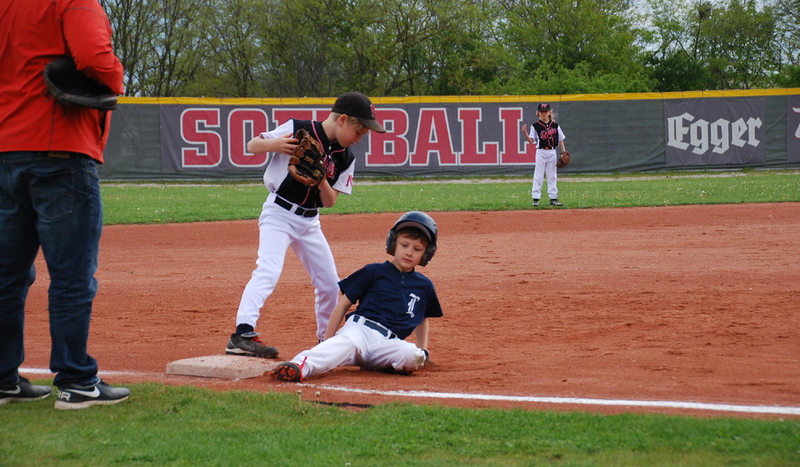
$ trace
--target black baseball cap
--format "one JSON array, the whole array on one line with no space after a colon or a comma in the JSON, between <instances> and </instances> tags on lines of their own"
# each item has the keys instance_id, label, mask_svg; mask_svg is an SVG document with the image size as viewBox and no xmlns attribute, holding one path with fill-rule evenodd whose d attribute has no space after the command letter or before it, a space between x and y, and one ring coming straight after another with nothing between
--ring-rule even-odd
<instances>
[{"instance_id":1,"label":"black baseball cap","mask_svg":"<svg viewBox=\"0 0 800 467\"><path fill-rule=\"evenodd\" d=\"M538 110L539 112L544 111L550 111L552 110L550 105L546 103L540 103L538 106Z\"/></svg>"},{"instance_id":2,"label":"black baseball cap","mask_svg":"<svg viewBox=\"0 0 800 467\"><path fill-rule=\"evenodd\" d=\"M374 106L368 97L359 92L349 92L338 97L331 110L335 112L355 117L365 126L374 131L381 133L387 132L376 120L374 110Z\"/></svg>"}]
</instances>

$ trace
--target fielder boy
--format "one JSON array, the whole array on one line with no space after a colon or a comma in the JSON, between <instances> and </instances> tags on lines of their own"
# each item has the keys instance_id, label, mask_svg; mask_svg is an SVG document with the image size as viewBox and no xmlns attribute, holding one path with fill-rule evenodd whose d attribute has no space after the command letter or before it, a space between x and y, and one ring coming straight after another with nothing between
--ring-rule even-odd
<instances>
[{"instance_id":1,"label":"fielder boy","mask_svg":"<svg viewBox=\"0 0 800 467\"><path fill-rule=\"evenodd\" d=\"M550 205L558 207L563 205L558 201L557 172L558 157L556 147L560 146L562 153L566 153L564 142L565 136L560 126L553 120L550 105L545 103L540 103L537 111L538 121L532 124L528 134L527 125L523 124L522 131L529 144L537 144L536 160L531 193L533 200L532 206L538 206L541 195L541 191L545 175L547 179Z\"/></svg>"},{"instance_id":2,"label":"fielder boy","mask_svg":"<svg viewBox=\"0 0 800 467\"><path fill-rule=\"evenodd\" d=\"M310 276L316 294L315 307L318 339L322 339L338 297L338 276L332 253L320 225L318 208L334 206L339 193L351 194L355 159L349 147L358 142L370 130L383 133L384 129L376 120L372 103L363 93L351 92L340 96L335 102L327 119L322 122L292 119L269 132L262 133L248 142L247 149L251 153L274 152L273 156L264 174L264 182L270 193L263 205L259 221L259 243L256 267L242 294L236 318L236 327L227 344L226 353L267 358L278 356L278 349L263 344L255 331L261 308L272 293L282 272L286 251L290 246ZM294 137L297 130L303 130L317 141L323 154L322 169L325 173L317 183L310 183L307 177L297 176L296 167L290 164L292 156L300 141Z\"/></svg>"}]
</instances>

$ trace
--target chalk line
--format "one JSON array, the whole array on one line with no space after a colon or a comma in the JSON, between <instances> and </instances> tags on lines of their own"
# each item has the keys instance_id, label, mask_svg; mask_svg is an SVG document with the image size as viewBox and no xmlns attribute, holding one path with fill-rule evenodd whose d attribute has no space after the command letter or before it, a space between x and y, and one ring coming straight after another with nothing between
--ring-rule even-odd
<instances>
[{"instance_id":1,"label":"chalk line","mask_svg":"<svg viewBox=\"0 0 800 467\"><path fill-rule=\"evenodd\" d=\"M166 374L159 372L147 372L125 371L105 370L98 371L98 376L135 376L158 375ZM49 369L43 368L30 368L20 367L18 371L21 373L41 375L47 375L54 374Z\"/></svg>"},{"instance_id":2,"label":"chalk line","mask_svg":"<svg viewBox=\"0 0 800 467\"><path fill-rule=\"evenodd\" d=\"M637 407L686 409L710 411L763 414L788 415L800 415L800 407L780 406L742 405L679 401L610 399L521 396L436 392L395 390L389 391L352 388L322 384L315 384L301 383L300 385L312 388L375 395L420 398L469 400L476 400L554 404Z\"/></svg>"}]
</instances>

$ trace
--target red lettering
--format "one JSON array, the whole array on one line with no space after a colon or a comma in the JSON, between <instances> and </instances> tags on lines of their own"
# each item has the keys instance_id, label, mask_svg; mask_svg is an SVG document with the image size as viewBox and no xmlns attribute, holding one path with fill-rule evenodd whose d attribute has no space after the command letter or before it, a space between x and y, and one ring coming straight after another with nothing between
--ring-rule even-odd
<instances>
[{"instance_id":1,"label":"red lettering","mask_svg":"<svg viewBox=\"0 0 800 467\"><path fill-rule=\"evenodd\" d=\"M535 145L528 145L526 139L519 134L522 120L522 108L500 108L500 117L502 129L502 141L505 141L504 148L501 154L501 164L533 164L535 161L535 154L536 150ZM520 151L520 137L526 146L524 151Z\"/></svg>"},{"instance_id":2,"label":"red lettering","mask_svg":"<svg viewBox=\"0 0 800 467\"><path fill-rule=\"evenodd\" d=\"M246 147L247 142L255 136L266 131L268 126L266 113L258 109L233 109L228 116L228 130L229 134L228 143L228 151L231 163L235 166L240 167L256 167L265 164L267 159L267 152L255 154L247 152Z\"/></svg>"},{"instance_id":3,"label":"red lettering","mask_svg":"<svg viewBox=\"0 0 800 467\"><path fill-rule=\"evenodd\" d=\"M462 143L463 151L460 158L460 165L467 165L475 164L486 165L494 165L498 164L499 143L495 142L487 142L483 144L483 152L478 151L478 123L482 120L481 116L482 112L482 108L460 108L458 112L459 114L459 119L462 123Z\"/></svg>"},{"instance_id":4,"label":"red lettering","mask_svg":"<svg viewBox=\"0 0 800 467\"><path fill-rule=\"evenodd\" d=\"M406 164L408 160L409 143L406 135L408 131L409 121L408 114L402 109L392 109L380 108L375 110L376 118L388 132L384 133L369 132L369 149L365 156L366 166L397 166Z\"/></svg>"},{"instance_id":5,"label":"red lettering","mask_svg":"<svg viewBox=\"0 0 800 467\"><path fill-rule=\"evenodd\" d=\"M214 167L220 164L222 158L221 151L222 144L220 134L214 131L206 130L200 128L220 128L220 114L219 109L188 109L181 113L181 135L184 142L199 145L199 148L186 147L182 148L182 167Z\"/></svg>"},{"instance_id":6,"label":"red lettering","mask_svg":"<svg viewBox=\"0 0 800 467\"><path fill-rule=\"evenodd\" d=\"M446 109L442 108L421 108L414 151L411 156L411 165L428 166L430 153L438 153L439 165L456 165L456 155L452 148L452 142L446 114Z\"/></svg>"}]
</instances>

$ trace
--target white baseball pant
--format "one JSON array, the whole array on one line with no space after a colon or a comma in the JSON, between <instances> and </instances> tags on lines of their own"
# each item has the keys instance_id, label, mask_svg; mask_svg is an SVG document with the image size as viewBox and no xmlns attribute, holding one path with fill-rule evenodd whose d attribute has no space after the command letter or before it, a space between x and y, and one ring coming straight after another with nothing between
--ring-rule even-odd
<instances>
[{"instance_id":1,"label":"white baseball pant","mask_svg":"<svg viewBox=\"0 0 800 467\"><path fill-rule=\"evenodd\" d=\"M543 149L537 149L536 156L536 161L532 185L531 196L535 199L541 199L541 191L544 179L546 174L548 189L548 193L549 199L557 199L558 195L557 182L557 170L556 166L557 160L557 151L554 149L549 150Z\"/></svg>"},{"instance_id":2,"label":"white baseball pant","mask_svg":"<svg viewBox=\"0 0 800 467\"><path fill-rule=\"evenodd\" d=\"M412 343L398 338L390 338L378 331L363 324L364 317L352 314L335 335L312 348L299 353L291 361L302 366L303 378L323 373L342 366L358 366L365 369L376 370L391 368L399 372L411 372L423 367L425 360L425 352Z\"/></svg>"},{"instance_id":3,"label":"white baseball pant","mask_svg":"<svg viewBox=\"0 0 800 467\"><path fill-rule=\"evenodd\" d=\"M275 194L271 193L263 205L259 221L259 239L258 256L255 269L243 292L237 314L236 324L250 324L255 330L261 309L274 290L282 271L287 249L291 247L310 277L315 291L315 309L318 339L324 338L330 316L337 302L339 293L338 283L339 279L331 249L322 231L319 216L309 217L302 217L274 203Z\"/></svg>"}]
</instances>

